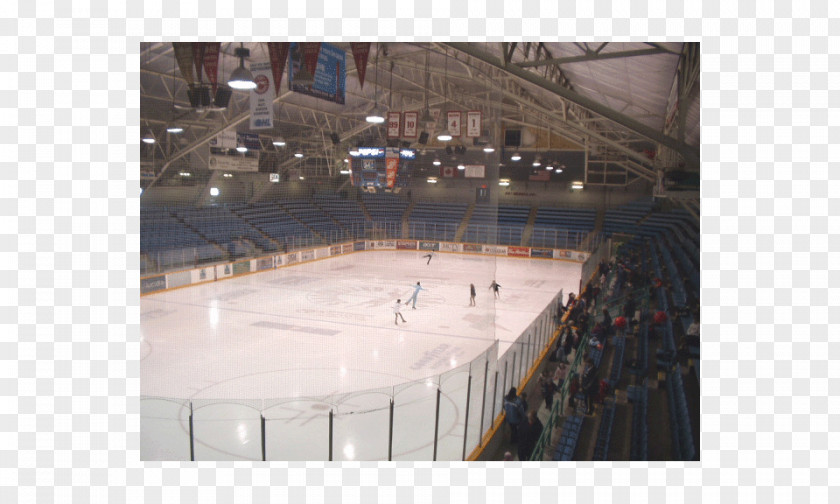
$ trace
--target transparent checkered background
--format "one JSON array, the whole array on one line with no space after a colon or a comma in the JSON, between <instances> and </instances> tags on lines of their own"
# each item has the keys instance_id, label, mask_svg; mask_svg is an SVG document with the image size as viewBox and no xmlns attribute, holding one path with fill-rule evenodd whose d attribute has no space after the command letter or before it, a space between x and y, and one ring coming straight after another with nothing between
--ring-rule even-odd
<instances>
[{"instance_id":1,"label":"transparent checkered background","mask_svg":"<svg viewBox=\"0 0 840 504\"><path fill-rule=\"evenodd\" d=\"M5 2L0 10L0 408L0 502L108 502L374 502L540 502L644 499L653 502L840 502L837 485L840 467L838 401L828 390L838 386L840 345L829 341L828 323L840 321L836 299L840 272L828 269L840 250L838 182L829 172L829 159L839 154L840 56L829 51L840 46L839 4L827 1L776 1L671 2L581 1L559 8L559 2L447 2L428 0L415 3L365 2L363 8L348 2L219 2L127 2L36 2ZM700 40L702 53L702 454L700 463L525 464L465 463L140 463L139 458L139 265L139 41L185 39L284 37L377 36L385 40L448 38L459 40L509 39Z\"/></svg>"}]
</instances>

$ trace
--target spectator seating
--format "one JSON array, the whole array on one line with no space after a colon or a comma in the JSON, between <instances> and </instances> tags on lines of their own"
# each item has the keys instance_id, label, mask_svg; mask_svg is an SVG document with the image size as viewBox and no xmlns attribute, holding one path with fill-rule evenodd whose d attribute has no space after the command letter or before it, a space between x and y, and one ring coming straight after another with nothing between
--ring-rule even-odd
<instances>
[{"instance_id":1,"label":"spectator seating","mask_svg":"<svg viewBox=\"0 0 840 504\"><path fill-rule=\"evenodd\" d=\"M501 206L477 204L474 208L462 238L462 242L510 245L520 245L522 238L522 234L527 223L530 208L521 206Z\"/></svg>"},{"instance_id":2,"label":"spectator seating","mask_svg":"<svg viewBox=\"0 0 840 504\"><path fill-rule=\"evenodd\" d=\"M245 239L249 240L264 251L272 251L277 249L276 245L266 238L255 228L246 221L234 213L227 207L208 207L206 208L186 208L177 210L175 214L187 224L209 240L225 248L228 253L234 257L240 256L248 251L237 247L236 242Z\"/></svg>"},{"instance_id":3,"label":"spectator seating","mask_svg":"<svg viewBox=\"0 0 840 504\"><path fill-rule=\"evenodd\" d=\"M152 261L160 268L222 260L225 252L210 243L195 231L173 216L170 209L152 207L141 209L140 228L141 232L140 247L141 254L147 254Z\"/></svg>"},{"instance_id":4,"label":"spectator seating","mask_svg":"<svg viewBox=\"0 0 840 504\"><path fill-rule=\"evenodd\" d=\"M598 461L604 461L608 460L609 448L611 437L612 428L614 423L615 415L615 404L611 401L606 403L603 409L594 451L593 460Z\"/></svg>"},{"instance_id":5,"label":"spectator seating","mask_svg":"<svg viewBox=\"0 0 840 504\"><path fill-rule=\"evenodd\" d=\"M648 388L645 380L641 385L628 387L627 393L628 401L633 404L630 459L636 461L643 461L648 459L647 447L648 441L647 411L648 409Z\"/></svg>"},{"instance_id":6,"label":"spectator seating","mask_svg":"<svg viewBox=\"0 0 840 504\"><path fill-rule=\"evenodd\" d=\"M637 224L640 220L646 217L653 209L653 202L648 198L621 205L614 209L607 210L604 214L603 231L607 233L619 232L624 233L637 234L639 231Z\"/></svg>"},{"instance_id":7,"label":"spectator seating","mask_svg":"<svg viewBox=\"0 0 840 504\"><path fill-rule=\"evenodd\" d=\"M670 414L669 418L672 437L672 458L676 460L694 460L696 455L687 403L680 368L676 369L666 375L666 387Z\"/></svg>"},{"instance_id":8,"label":"spectator seating","mask_svg":"<svg viewBox=\"0 0 840 504\"><path fill-rule=\"evenodd\" d=\"M258 203L247 207L239 208L236 213L254 227L277 242L287 247L299 243L303 244L312 243L315 237L311 230L293 218L276 203Z\"/></svg>"},{"instance_id":9,"label":"spectator seating","mask_svg":"<svg viewBox=\"0 0 840 504\"><path fill-rule=\"evenodd\" d=\"M540 247L573 249L578 247L585 236L595 228L596 209L584 209L562 208L540 207L537 212L530 243L531 246Z\"/></svg>"},{"instance_id":10,"label":"spectator seating","mask_svg":"<svg viewBox=\"0 0 840 504\"><path fill-rule=\"evenodd\" d=\"M563 425L561 437L551 461L569 461L574 460L575 453L579 438L581 428L583 421L583 415L569 415L566 419Z\"/></svg>"},{"instance_id":11,"label":"spectator seating","mask_svg":"<svg viewBox=\"0 0 840 504\"><path fill-rule=\"evenodd\" d=\"M448 241L453 241L457 230L468 206L466 203L430 203L422 202L416 204L408 218L409 224L409 237L413 239L430 239Z\"/></svg>"}]
</instances>

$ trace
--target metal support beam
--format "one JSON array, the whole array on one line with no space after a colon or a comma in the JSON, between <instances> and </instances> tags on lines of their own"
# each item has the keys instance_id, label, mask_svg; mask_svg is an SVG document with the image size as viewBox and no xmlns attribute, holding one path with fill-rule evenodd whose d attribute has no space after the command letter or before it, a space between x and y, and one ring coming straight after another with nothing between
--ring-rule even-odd
<instances>
[{"instance_id":1,"label":"metal support beam","mask_svg":"<svg viewBox=\"0 0 840 504\"><path fill-rule=\"evenodd\" d=\"M514 64L523 68L550 65L558 65L590 61L597 61L618 58L623 58L659 54L666 51L656 48L650 49L643 49L628 51L624 51L609 53L590 52L584 55L560 58L547 59L543 60L518 62Z\"/></svg>"},{"instance_id":2,"label":"metal support beam","mask_svg":"<svg viewBox=\"0 0 840 504\"><path fill-rule=\"evenodd\" d=\"M554 93L595 113L603 116L637 133L642 136L680 153L688 166L699 168L699 149L666 135L662 132L641 123L604 105L539 76L527 70L514 65L505 65L498 59L471 44L454 42L446 44L455 49L549 91Z\"/></svg>"}]
</instances>

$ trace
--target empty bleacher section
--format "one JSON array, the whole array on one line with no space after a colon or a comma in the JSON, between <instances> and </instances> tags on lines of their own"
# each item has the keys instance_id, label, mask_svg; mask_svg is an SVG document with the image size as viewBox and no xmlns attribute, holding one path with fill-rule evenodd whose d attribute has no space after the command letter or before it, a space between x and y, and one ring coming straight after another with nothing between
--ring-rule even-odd
<instances>
[{"instance_id":1,"label":"empty bleacher section","mask_svg":"<svg viewBox=\"0 0 840 504\"><path fill-rule=\"evenodd\" d=\"M144 259L141 263L142 273L147 269L158 270L219 260L224 257L224 252L181 221L174 217L169 208L145 207L141 209L140 232L140 250Z\"/></svg>"},{"instance_id":2,"label":"empty bleacher section","mask_svg":"<svg viewBox=\"0 0 840 504\"><path fill-rule=\"evenodd\" d=\"M418 202L408 217L409 227L409 238L416 239L453 241L458 227L468 206L466 203L440 203Z\"/></svg>"},{"instance_id":3,"label":"empty bleacher section","mask_svg":"<svg viewBox=\"0 0 840 504\"><path fill-rule=\"evenodd\" d=\"M529 245L537 247L576 249L582 241L595 227L596 210L592 208L588 209L574 208L561 208L539 207Z\"/></svg>"},{"instance_id":4,"label":"empty bleacher section","mask_svg":"<svg viewBox=\"0 0 840 504\"><path fill-rule=\"evenodd\" d=\"M478 243L512 245L520 245L523 231L531 208L524 206L501 206L476 204L461 241L472 243Z\"/></svg>"},{"instance_id":5,"label":"empty bleacher section","mask_svg":"<svg viewBox=\"0 0 840 504\"><path fill-rule=\"evenodd\" d=\"M246 221L234 213L233 208L245 206L241 205L226 207L221 206L204 208L184 208L175 210L174 214L188 226L195 230L209 241L223 248L231 258L241 257L252 254L257 251L252 247L257 247L262 251L274 251L278 247Z\"/></svg>"},{"instance_id":6,"label":"empty bleacher section","mask_svg":"<svg viewBox=\"0 0 840 504\"><path fill-rule=\"evenodd\" d=\"M653 207L653 203L648 199L643 199L622 205L617 208L605 211L604 216L603 231L607 233L615 233L613 232L636 234L639 230L636 224L649 215Z\"/></svg>"},{"instance_id":7,"label":"empty bleacher section","mask_svg":"<svg viewBox=\"0 0 840 504\"><path fill-rule=\"evenodd\" d=\"M344 239L365 238L366 217L362 208L358 201L345 199L334 195L326 194L319 194L314 197L314 205L339 225L339 238Z\"/></svg>"},{"instance_id":8,"label":"empty bleacher section","mask_svg":"<svg viewBox=\"0 0 840 504\"><path fill-rule=\"evenodd\" d=\"M281 250L287 250L315 243L317 238L308 227L296 220L276 203L258 203L244 207L238 208L235 212L243 219L256 229L279 245Z\"/></svg>"},{"instance_id":9,"label":"empty bleacher section","mask_svg":"<svg viewBox=\"0 0 840 504\"><path fill-rule=\"evenodd\" d=\"M361 197L361 203L367 211L371 218L376 233L381 233L371 237L398 237L401 233L403 215L410 204L407 200L399 196L387 193L381 194L373 194L363 193Z\"/></svg>"}]
</instances>

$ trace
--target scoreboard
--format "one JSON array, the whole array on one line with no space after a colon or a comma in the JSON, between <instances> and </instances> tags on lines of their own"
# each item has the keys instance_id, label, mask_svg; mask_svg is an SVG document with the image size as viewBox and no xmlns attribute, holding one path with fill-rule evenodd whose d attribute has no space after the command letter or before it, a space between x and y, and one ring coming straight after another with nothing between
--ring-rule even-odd
<instances>
[{"instance_id":1,"label":"scoreboard","mask_svg":"<svg viewBox=\"0 0 840 504\"><path fill-rule=\"evenodd\" d=\"M360 147L350 151L350 173L352 184L357 187L392 189L396 187L407 187L409 179L409 175L416 157L416 150L412 149L389 147Z\"/></svg>"}]
</instances>

